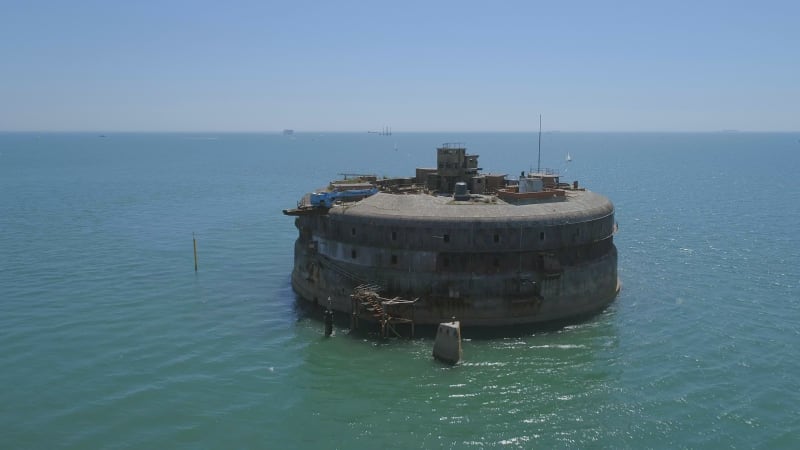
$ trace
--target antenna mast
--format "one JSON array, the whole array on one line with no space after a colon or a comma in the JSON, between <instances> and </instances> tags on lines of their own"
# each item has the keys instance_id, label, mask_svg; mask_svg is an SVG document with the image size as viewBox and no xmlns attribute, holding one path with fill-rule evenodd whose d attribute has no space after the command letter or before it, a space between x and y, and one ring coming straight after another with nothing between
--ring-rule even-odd
<instances>
[{"instance_id":1,"label":"antenna mast","mask_svg":"<svg viewBox=\"0 0 800 450\"><path fill-rule=\"evenodd\" d=\"M542 122L542 118L540 113L539 122L539 127L538 148L538 156L537 169L537 173L541 173L541 138Z\"/></svg>"}]
</instances>

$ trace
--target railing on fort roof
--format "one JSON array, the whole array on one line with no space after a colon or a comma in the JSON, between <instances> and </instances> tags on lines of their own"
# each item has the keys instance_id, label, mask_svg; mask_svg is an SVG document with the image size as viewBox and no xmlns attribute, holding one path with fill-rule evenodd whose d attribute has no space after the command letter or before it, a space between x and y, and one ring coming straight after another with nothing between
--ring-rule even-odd
<instances>
[{"instance_id":1,"label":"railing on fort roof","mask_svg":"<svg viewBox=\"0 0 800 450\"><path fill-rule=\"evenodd\" d=\"M531 176L554 176L558 177L559 175L559 169L545 168L540 168L538 172L533 170L530 171L528 175Z\"/></svg>"},{"instance_id":2,"label":"railing on fort roof","mask_svg":"<svg viewBox=\"0 0 800 450\"><path fill-rule=\"evenodd\" d=\"M449 143L443 143L440 148L445 149L464 149L466 148L465 143L453 142Z\"/></svg>"},{"instance_id":3,"label":"railing on fort roof","mask_svg":"<svg viewBox=\"0 0 800 450\"><path fill-rule=\"evenodd\" d=\"M373 179L378 177L374 174L352 173L347 172L349 173L339 173L338 175L343 177L344 180L355 179L359 180L360 179Z\"/></svg>"}]
</instances>

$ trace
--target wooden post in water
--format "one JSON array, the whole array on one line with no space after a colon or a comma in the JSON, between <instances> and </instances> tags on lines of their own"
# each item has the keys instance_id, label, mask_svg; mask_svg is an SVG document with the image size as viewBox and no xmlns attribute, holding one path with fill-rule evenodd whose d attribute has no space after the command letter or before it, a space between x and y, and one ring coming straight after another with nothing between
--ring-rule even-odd
<instances>
[{"instance_id":1,"label":"wooden post in water","mask_svg":"<svg viewBox=\"0 0 800 450\"><path fill-rule=\"evenodd\" d=\"M197 248L196 243L195 234L193 231L193 241L194 261L194 269L196 273L198 269L197 256Z\"/></svg>"}]
</instances>

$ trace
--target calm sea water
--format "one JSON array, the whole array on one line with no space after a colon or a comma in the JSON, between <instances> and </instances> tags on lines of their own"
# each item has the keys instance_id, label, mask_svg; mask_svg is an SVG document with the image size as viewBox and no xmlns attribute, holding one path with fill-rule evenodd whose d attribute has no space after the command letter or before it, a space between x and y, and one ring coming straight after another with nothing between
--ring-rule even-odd
<instances>
[{"instance_id":1,"label":"calm sea water","mask_svg":"<svg viewBox=\"0 0 800 450\"><path fill-rule=\"evenodd\" d=\"M463 141L487 171L515 174L536 165L536 134L445 133L378 135L298 133L293 137L263 134L0 134L0 448L429 448L433 447L796 448L800 443L800 188L800 134L657 134L545 133L542 163L613 199L617 207L619 271L625 287L610 309L586 322L548 330L515 330L507 337L491 337L465 329L464 363L452 368L433 362L431 338L382 340L338 326L333 337L324 339L322 323L297 306L290 284L294 222L280 213L306 192L345 172L374 172L380 175L412 175L416 166L435 166L435 146L444 142ZM199 271L193 269L192 233L198 241Z\"/></svg>"}]
</instances>

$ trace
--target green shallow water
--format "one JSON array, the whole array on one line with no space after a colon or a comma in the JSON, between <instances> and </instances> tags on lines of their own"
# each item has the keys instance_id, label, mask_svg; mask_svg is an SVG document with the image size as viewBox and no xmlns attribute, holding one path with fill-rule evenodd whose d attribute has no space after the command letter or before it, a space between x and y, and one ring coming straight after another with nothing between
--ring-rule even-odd
<instances>
[{"instance_id":1,"label":"green shallow water","mask_svg":"<svg viewBox=\"0 0 800 450\"><path fill-rule=\"evenodd\" d=\"M434 165L436 144L463 140L488 171L516 174L535 161L535 134L397 134L391 136L298 133L293 137L275 135L89 134L1 134L0 148L0 448L428 448L432 447L793 448L800 444L800 361L800 243L796 231L800 216L795 170L800 164L797 134L545 134L543 163L615 201L620 231L616 239L623 290L613 306L587 321L553 329L517 329L504 338L465 329L464 363L451 368L432 361L430 338L379 340L368 334L351 334L339 323L332 338L323 338L321 321L297 304L289 282L296 229L280 211L294 205L301 195L343 172L376 172L380 175L411 175L414 168ZM192 232L198 237L199 273L192 271Z\"/></svg>"}]
</instances>

